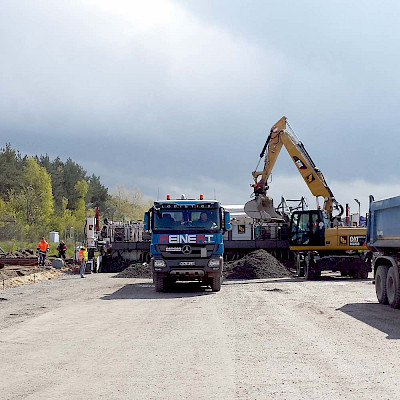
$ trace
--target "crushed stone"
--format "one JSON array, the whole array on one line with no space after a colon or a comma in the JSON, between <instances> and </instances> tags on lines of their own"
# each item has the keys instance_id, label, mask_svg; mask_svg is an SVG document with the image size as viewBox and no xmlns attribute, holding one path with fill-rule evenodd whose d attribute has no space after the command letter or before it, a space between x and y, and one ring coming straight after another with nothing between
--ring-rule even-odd
<instances>
[{"instance_id":1,"label":"crushed stone","mask_svg":"<svg viewBox=\"0 0 400 400\"><path fill-rule=\"evenodd\" d=\"M284 265L281 264L278 260L265 250L261 249L252 252L246 255L242 258L238 260L230 262L225 262L223 275L225 279L253 279L276 278L291 277L293 276Z\"/></svg>"},{"instance_id":2,"label":"crushed stone","mask_svg":"<svg viewBox=\"0 0 400 400\"><path fill-rule=\"evenodd\" d=\"M132 264L131 264L122 271L118 273L118 274L113 277L117 278L150 278L152 277L152 273L151 269L150 264L144 263L134 263Z\"/></svg>"}]
</instances>

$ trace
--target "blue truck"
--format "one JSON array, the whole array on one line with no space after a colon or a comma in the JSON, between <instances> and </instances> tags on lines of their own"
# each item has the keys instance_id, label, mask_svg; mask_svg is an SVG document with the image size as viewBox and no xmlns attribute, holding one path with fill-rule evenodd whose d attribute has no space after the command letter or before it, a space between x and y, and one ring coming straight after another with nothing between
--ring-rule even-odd
<instances>
[{"instance_id":1,"label":"blue truck","mask_svg":"<svg viewBox=\"0 0 400 400\"><path fill-rule=\"evenodd\" d=\"M144 217L145 229L151 233L151 243L150 247L151 265L155 290L159 292L166 290L169 284L178 281L197 281L211 287L212 291L220 291L222 278L224 245L223 240L223 233L230 229L230 215L221 205L218 201L201 199L189 199L171 200L167 195L167 200L154 202L154 204Z\"/></svg>"},{"instance_id":2,"label":"blue truck","mask_svg":"<svg viewBox=\"0 0 400 400\"><path fill-rule=\"evenodd\" d=\"M372 268L374 272L376 293L379 302L383 304L388 304L393 308L400 308L400 208L400 196L377 201L374 200L373 196L370 196L369 212L369 216L367 224L367 247L373 252L372 259Z\"/></svg>"}]
</instances>

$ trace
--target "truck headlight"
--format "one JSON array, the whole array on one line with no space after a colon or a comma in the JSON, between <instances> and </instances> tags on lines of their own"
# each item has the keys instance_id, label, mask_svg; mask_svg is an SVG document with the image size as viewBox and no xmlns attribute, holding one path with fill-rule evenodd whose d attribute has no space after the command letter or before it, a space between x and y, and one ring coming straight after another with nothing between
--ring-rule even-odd
<instances>
[{"instance_id":1,"label":"truck headlight","mask_svg":"<svg viewBox=\"0 0 400 400\"><path fill-rule=\"evenodd\" d=\"M213 267L219 267L220 265L220 259L217 259L213 258L215 259L210 259L208 263L208 266L212 268Z\"/></svg>"},{"instance_id":2,"label":"truck headlight","mask_svg":"<svg viewBox=\"0 0 400 400\"><path fill-rule=\"evenodd\" d=\"M163 260L154 260L154 267L163 268L166 266L165 261Z\"/></svg>"}]
</instances>

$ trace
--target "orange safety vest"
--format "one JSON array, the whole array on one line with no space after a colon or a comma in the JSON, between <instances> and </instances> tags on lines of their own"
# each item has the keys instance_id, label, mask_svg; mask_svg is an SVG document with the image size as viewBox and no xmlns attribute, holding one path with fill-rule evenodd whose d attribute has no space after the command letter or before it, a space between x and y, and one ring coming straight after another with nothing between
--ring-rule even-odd
<instances>
[{"instance_id":1,"label":"orange safety vest","mask_svg":"<svg viewBox=\"0 0 400 400\"><path fill-rule=\"evenodd\" d=\"M37 247L40 250L44 252L46 252L49 248L49 243L44 240L40 241Z\"/></svg>"},{"instance_id":2,"label":"orange safety vest","mask_svg":"<svg viewBox=\"0 0 400 400\"><path fill-rule=\"evenodd\" d=\"M88 261L88 253L87 249L81 249L78 254L80 260Z\"/></svg>"}]
</instances>

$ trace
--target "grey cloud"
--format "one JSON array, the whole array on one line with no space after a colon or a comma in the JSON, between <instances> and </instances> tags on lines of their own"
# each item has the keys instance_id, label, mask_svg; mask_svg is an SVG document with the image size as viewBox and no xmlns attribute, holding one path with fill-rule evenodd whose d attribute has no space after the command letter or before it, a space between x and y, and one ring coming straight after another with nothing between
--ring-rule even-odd
<instances>
[{"instance_id":1,"label":"grey cloud","mask_svg":"<svg viewBox=\"0 0 400 400\"><path fill-rule=\"evenodd\" d=\"M177 192L187 187L196 192L203 189L213 193L215 186L223 199L237 193L238 202L250 195L251 174L270 128L282 115L286 115L314 160L327 178L343 180L394 180L396 175L394 168L399 140L396 133L399 80L396 67L398 55L392 51L398 32L396 16L400 7L389 1L375 13L374 3L337 1L320 7L320 2L246 2L233 1L203 2L165 2L175 13L158 26L141 29L127 17L104 12L87 1L6 1L0 5L0 49L3 55L0 70L0 139L29 154L44 153L54 156L71 157L112 187L120 183L141 188L145 194L155 197L156 187L166 191L173 186ZM283 152L275 168L274 174L297 174L289 158Z\"/></svg>"}]
</instances>

